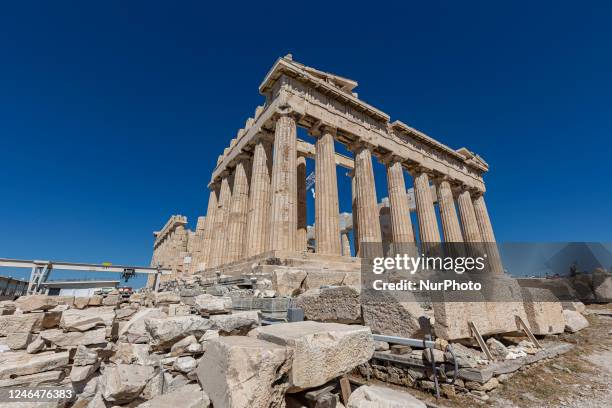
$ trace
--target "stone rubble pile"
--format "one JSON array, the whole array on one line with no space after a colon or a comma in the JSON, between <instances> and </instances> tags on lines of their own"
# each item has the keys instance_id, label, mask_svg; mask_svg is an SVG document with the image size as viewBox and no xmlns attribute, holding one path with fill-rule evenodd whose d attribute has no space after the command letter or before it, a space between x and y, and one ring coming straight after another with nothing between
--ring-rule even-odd
<instances>
[{"instance_id":1,"label":"stone rubble pile","mask_svg":"<svg viewBox=\"0 0 612 408\"><path fill-rule=\"evenodd\" d=\"M370 329L364 326L309 321L262 326L258 311L233 311L231 297L196 294L191 305L186 305L178 292L135 293L127 299L113 293L106 297L77 298L38 295L21 297L14 301L5 301L0 304L0 344L5 351L0 352L0 387L64 386L73 388L77 394L74 400L55 403L48 406L90 408L131 407L237 407L285 407L287 398L297 398L308 390L326 385L369 361L374 352L374 343Z\"/></svg>"}]
</instances>

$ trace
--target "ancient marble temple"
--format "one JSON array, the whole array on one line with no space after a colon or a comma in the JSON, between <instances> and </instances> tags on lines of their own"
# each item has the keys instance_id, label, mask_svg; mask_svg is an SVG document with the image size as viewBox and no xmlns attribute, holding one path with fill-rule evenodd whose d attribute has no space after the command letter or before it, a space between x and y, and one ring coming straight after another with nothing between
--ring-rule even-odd
<instances>
[{"instance_id":1,"label":"ancient marble temple","mask_svg":"<svg viewBox=\"0 0 612 408\"><path fill-rule=\"evenodd\" d=\"M354 91L358 82L299 64L288 55L277 60L258 88L266 103L257 107L253 118L249 118L219 157L210 179L208 204L205 217L200 218L195 232L185 231L186 218L174 215L156 237L153 263L165 263L181 273L242 273L260 270L298 267L312 271L326 271L322 283L349 282L346 274L357 271L363 244L387 241L399 243L457 243L496 242L485 201L483 176L489 167L482 158L465 148L455 150L398 120L392 121L388 115L360 99ZM352 186L352 222L348 227L340 215L336 165L348 169ZM315 246L309 250L306 220L306 160L315 160L315 223L310 235ZM386 165L388 197L385 201L388 232L381 228L381 207L376 195L373 159ZM297 138L297 127L303 127L315 140L314 145ZM337 144L345 145L353 154L352 158L334 152ZM418 222L418 237L411 221L410 211L415 211ZM406 177L412 177L414 188L407 192ZM356 257L351 257L349 235L350 230Z\"/></svg>"}]
</instances>

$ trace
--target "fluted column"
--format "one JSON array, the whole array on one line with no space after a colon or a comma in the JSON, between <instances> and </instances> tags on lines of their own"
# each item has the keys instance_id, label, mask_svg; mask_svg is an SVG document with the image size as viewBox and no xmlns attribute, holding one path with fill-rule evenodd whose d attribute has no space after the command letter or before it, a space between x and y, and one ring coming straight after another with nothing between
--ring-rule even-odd
<instances>
[{"instance_id":1,"label":"fluted column","mask_svg":"<svg viewBox=\"0 0 612 408\"><path fill-rule=\"evenodd\" d=\"M298 199L297 230L297 250L302 251L307 251L307 203L306 176L307 178L306 169L306 158L300 155L297 159L297 195Z\"/></svg>"},{"instance_id":2,"label":"fluted column","mask_svg":"<svg viewBox=\"0 0 612 408\"><path fill-rule=\"evenodd\" d=\"M315 158L316 162L315 167L315 184L316 188L315 199L315 221L316 253L336 255L341 255L340 229L339 224L339 204L337 184L334 141L336 130L325 126L321 129L321 133L317 138L315 146Z\"/></svg>"},{"instance_id":3,"label":"fluted column","mask_svg":"<svg viewBox=\"0 0 612 408\"><path fill-rule=\"evenodd\" d=\"M402 163L398 159L391 158L387 163L387 175L388 189L390 208L392 237L394 244L405 244L414 242L414 236L413 232L409 206L403 171Z\"/></svg>"},{"instance_id":4,"label":"fluted column","mask_svg":"<svg viewBox=\"0 0 612 408\"><path fill-rule=\"evenodd\" d=\"M475 213L475 217L478 224L485 247L484 250L488 257L492 272L498 274L504 273L503 265L501 259L490 219L484 197L482 193L477 193L473 201L473 205Z\"/></svg>"},{"instance_id":5,"label":"fluted column","mask_svg":"<svg viewBox=\"0 0 612 408\"><path fill-rule=\"evenodd\" d=\"M432 197L428 174L420 169L416 168L413 172L413 179L416 209L419 226L419 233L421 245L428 244L435 244L440 243L440 237L436 215Z\"/></svg>"},{"instance_id":6,"label":"fluted column","mask_svg":"<svg viewBox=\"0 0 612 408\"><path fill-rule=\"evenodd\" d=\"M215 235L215 229L216 212L218 204L219 185L211 185L206 216L202 244L202 262L205 268L210 267L211 263L213 238Z\"/></svg>"},{"instance_id":7,"label":"fluted column","mask_svg":"<svg viewBox=\"0 0 612 408\"><path fill-rule=\"evenodd\" d=\"M359 256L365 256L364 244L368 243L381 245L382 241L378 212L374 176L372 162L371 152L368 147L361 144L354 147L355 165L355 191L356 211L358 222L358 226Z\"/></svg>"},{"instance_id":8,"label":"fluted column","mask_svg":"<svg viewBox=\"0 0 612 408\"><path fill-rule=\"evenodd\" d=\"M357 198L356 191L355 174L354 170L350 172L351 182L351 186L352 202L351 200L352 208L352 213L353 235L353 243L356 256L358 256L359 252L359 237L358 230L359 226L357 208Z\"/></svg>"},{"instance_id":9,"label":"fluted column","mask_svg":"<svg viewBox=\"0 0 612 408\"><path fill-rule=\"evenodd\" d=\"M215 212L215 221L214 238L211 259L212 257L211 266L213 267L217 267L225 263L226 246L227 232L227 225L229 217L229 208L231 200L230 176L227 171L222 174L217 210Z\"/></svg>"},{"instance_id":10,"label":"fluted column","mask_svg":"<svg viewBox=\"0 0 612 408\"><path fill-rule=\"evenodd\" d=\"M445 179L441 179L437 184L437 194L443 233L445 242L463 242L463 238L459 221L455 205L453 193L449 181Z\"/></svg>"},{"instance_id":11,"label":"fluted column","mask_svg":"<svg viewBox=\"0 0 612 408\"><path fill-rule=\"evenodd\" d=\"M244 156L237 162L234 172L234 179L228 228L228 242L226 262L233 262L242 259L244 255L244 248L245 236L248 212L249 192L249 184L247 170L249 162L248 157Z\"/></svg>"},{"instance_id":12,"label":"fluted column","mask_svg":"<svg viewBox=\"0 0 612 408\"><path fill-rule=\"evenodd\" d=\"M296 251L297 247L296 243L297 233L297 168L296 163L297 155L296 122L289 112L283 110L276 123L272 172L271 189L270 238L269 249L274 250Z\"/></svg>"},{"instance_id":13,"label":"fluted column","mask_svg":"<svg viewBox=\"0 0 612 408\"><path fill-rule=\"evenodd\" d=\"M255 256L266 251L268 247L270 218L270 201L271 195L270 190L272 166L272 145L269 139L263 135L259 135L254 148L253 154L247 225L245 253L247 257Z\"/></svg>"},{"instance_id":14,"label":"fluted column","mask_svg":"<svg viewBox=\"0 0 612 408\"><path fill-rule=\"evenodd\" d=\"M342 255L350 257L351 255L350 241L348 233L348 231L341 232L342 251Z\"/></svg>"},{"instance_id":15,"label":"fluted column","mask_svg":"<svg viewBox=\"0 0 612 408\"><path fill-rule=\"evenodd\" d=\"M469 190L464 190L459 193L457 200L462 225L464 241L470 243L477 243L482 242L482 238L476 217L473 204Z\"/></svg>"}]
</instances>

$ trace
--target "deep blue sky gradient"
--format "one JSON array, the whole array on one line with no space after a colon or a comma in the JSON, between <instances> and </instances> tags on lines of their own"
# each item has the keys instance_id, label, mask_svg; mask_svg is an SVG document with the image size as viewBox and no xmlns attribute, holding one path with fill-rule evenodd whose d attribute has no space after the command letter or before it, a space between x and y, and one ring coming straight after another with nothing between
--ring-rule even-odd
<instances>
[{"instance_id":1,"label":"deep blue sky gradient","mask_svg":"<svg viewBox=\"0 0 612 408\"><path fill-rule=\"evenodd\" d=\"M360 98L454 148L465 146L481 155L490 165L487 200L498 241L612 241L611 135L612 129L612 7L604 2L406 2L390 3L282 2L121 2L25 2L3 3L0 18L0 257L142 264L150 263L153 230L159 229L171 214L186 214L192 224L206 209L208 179L217 157L262 100L256 89L276 58L290 52L298 62L358 80ZM350 184L340 176L341 210L349 210ZM387 195L384 170L376 166L379 198Z\"/></svg>"}]
</instances>

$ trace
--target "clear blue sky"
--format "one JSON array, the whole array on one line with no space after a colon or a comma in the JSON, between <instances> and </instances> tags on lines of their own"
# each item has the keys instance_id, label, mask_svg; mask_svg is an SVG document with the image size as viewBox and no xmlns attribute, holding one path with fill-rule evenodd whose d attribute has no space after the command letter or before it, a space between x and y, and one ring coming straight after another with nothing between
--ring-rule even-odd
<instances>
[{"instance_id":1,"label":"clear blue sky","mask_svg":"<svg viewBox=\"0 0 612 408\"><path fill-rule=\"evenodd\" d=\"M206 209L208 178L219 154L262 100L256 89L275 59L291 51L298 62L355 79L362 99L454 148L465 146L481 155L490 165L487 199L498 241L612 241L611 135L612 129L612 8L604 2L402 2L402 6L387 3L285 2L277 6L270 2L106 2L5 2L0 14L0 257L142 264L150 263L153 230L159 229L171 214L185 214L192 224ZM377 166L379 198L386 195L385 173ZM348 196L348 182L341 177L341 195ZM346 211L351 203L343 197L341 207Z\"/></svg>"}]
</instances>

